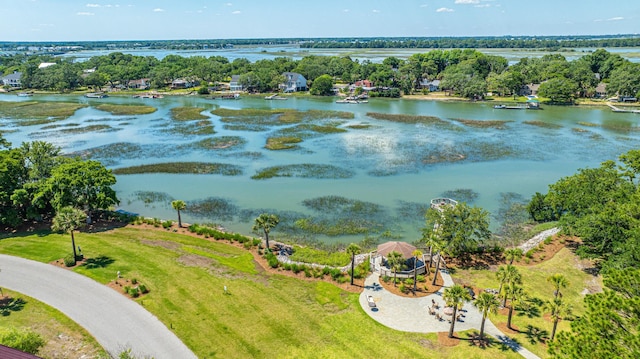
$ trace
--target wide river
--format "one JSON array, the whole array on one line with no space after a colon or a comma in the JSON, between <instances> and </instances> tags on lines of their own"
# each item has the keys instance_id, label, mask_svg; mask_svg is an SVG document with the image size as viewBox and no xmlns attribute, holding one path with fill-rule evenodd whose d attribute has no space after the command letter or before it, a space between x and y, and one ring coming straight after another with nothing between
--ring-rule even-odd
<instances>
[{"instance_id":1,"label":"wide river","mask_svg":"<svg viewBox=\"0 0 640 359\"><path fill-rule=\"evenodd\" d=\"M460 189L473 191L478 195L472 203L497 214L506 196L527 201L536 191L546 192L549 185L581 168L598 166L604 160L613 159L640 144L639 115L613 112L607 108L564 107L546 106L541 110L500 110L487 103L456 103L432 101L374 99L362 104L339 104L332 98L291 98L286 101L267 101L260 97L244 97L239 100L215 100L194 96L179 96L160 99L138 99L122 97L88 100L80 96L44 95L26 99L6 94L0 96L0 101L38 100L89 103L69 118L55 123L24 126L16 119L0 119L0 131L15 147L23 141L46 140L62 147L65 153L91 154L110 168L152 163L197 161L239 165L243 174L236 176L181 174L152 174L118 175L116 188L122 209L152 217L173 219L177 216L168 203L172 199L181 199L191 203L214 197L215 208L204 215L185 213L184 221L219 223L228 229L247 234L251 232L251 220L262 211L278 213L283 219L282 228L289 228L289 235L296 235L293 222L307 217L334 224L340 222L340 216L352 216L378 227L372 237L388 230L387 235L411 242L419 238L424 208L430 200ZM347 111L353 113L353 119L325 118L311 120L315 124L337 124L347 132L309 135L293 150L272 151L264 148L267 138L281 133L293 125L269 124L251 127L246 124L223 122L209 111L219 107L234 109L257 109L288 108L300 111L315 110ZM326 164L350 173L346 178L337 179L296 177L279 177L260 180L250 179L256 172L267 167L293 164ZM172 120L170 109L183 106L203 107L215 130L215 134L185 135L185 127L193 123ZM137 116L115 116L91 107L100 103L145 104L158 108L153 114ZM303 201L325 196L336 196L368 202L358 210L328 203L314 207ZM193 145L202 139L232 136L243 140L230 148L206 149ZM440 119L411 123L376 119L368 113L432 116ZM319 240L344 242L364 239L363 234L351 236L316 236ZM483 127L483 121L504 121Z\"/></svg>"}]
</instances>

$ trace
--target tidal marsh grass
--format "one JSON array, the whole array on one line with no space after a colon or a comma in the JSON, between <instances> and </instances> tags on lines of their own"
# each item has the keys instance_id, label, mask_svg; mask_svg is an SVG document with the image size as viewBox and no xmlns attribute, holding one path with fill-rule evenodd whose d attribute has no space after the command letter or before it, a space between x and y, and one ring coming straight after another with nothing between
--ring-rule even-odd
<instances>
[{"instance_id":1,"label":"tidal marsh grass","mask_svg":"<svg viewBox=\"0 0 640 359\"><path fill-rule=\"evenodd\" d=\"M506 124L514 121L494 120L476 120L456 118L451 118L451 120L458 122L466 126L477 128L489 128L501 130L506 129Z\"/></svg>"},{"instance_id":2,"label":"tidal marsh grass","mask_svg":"<svg viewBox=\"0 0 640 359\"><path fill-rule=\"evenodd\" d=\"M300 146L294 144L304 141L301 137L289 136L283 136L281 137L271 137L267 138L267 142L266 143L265 148L271 150L287 150L296 149Z\"/></svg>"},{"instance_id":3,"label":"tidal marsh grass","mask_svg":"<svg viewBox=\"0 0 640 359\"><path fill-rule=\"evenodd\" d=\"M220 121L236 125L242 124L247 125L282 125L299 123L305 121L309 121L323 119L350 119L354 118L354 114L350 112L317 110L300 111L291 109L260 109L250 108L237 110L221 108L211 111L212 114L222 117Z\"/></svg>"},{"instance_id":4,"label":"tidal marsh grass","mask_svg":"<svg viewBox=\"0 0 640 359\"><path fill-rule=\"evenodd\" d=\"M176 107L171 109L171 116L173 120L180 121L184 121L199 120L208 119L209 117L201 114L201 112L205 111L205 108L197 107Z\"/></svg>"},{"instance_id":5,"label":"tidal marsh grass","mask_svg":"<svg viewBox=\"0 0 640 359\"><path fill-rule=\"evenodd\" d=\"M150 114L158 110L155 107L143 105L132 105L110 104L105 104L107 103L95 106L96 109L107 112L117 116L124 115L141 115Z\"/></svg>"},{"instance_id":6,"label":"tidal marsh grass","mask_svg":"<svg viewBox=\"0 0 640 359\"><path fill-rule=\"evenodd\" d=\"M113 169L113 173L117 175L143 174L150 173L199 174L217 174L227 176L237 176L242 174L242 168L236 165L220 163L190 162L170 162L166 163L162 163L134 166Z\"/></svg>"},{"instance_id":7,"label":"tidal marsh grass","mask_svg":"<svg viewBox=\"0 0 640 359\"><path fill-rule=\"evenodd\" d=\"M230 200L218 197L210 197L201 200L191 201L187 202L187 207L184 212L199 218L205 218L209 220L214 220L231 221L239 213L239 207L232 203Z\"/></svg>"},{"instance_id":8,"label":"tidal marsh grass","mask_svg":"<svg viewBox=\"0 0 640 359\"><path fill-rule=\"evenodd\" d=\"M193 148L209 150L226 150L240 148L244 146L248 142L244 138L237 136L222 136L220 137L213 137L209 138L196 142L189 146Z\"/></svg>"},{"instance_id":9,"label":"tidal marsh grass","mask_svg":"<svg viewBox=\"0 0 640 359\"><path fill-rule=\"evenodd\" d=\"M445 198L450 198L455 200L459 202L463 202L471 204L478 198L479 194L475 191L471 189L457 188L459 189L449 190L442 193L441 196Z\"/></svg>"},{"instance_id":10,"label":"tidal marsh grass","mask_svg":"<svg viewBox=\"0 0 640 359\"><path fill-rule=\"evenodd\" d=\"M0 116L15 119L26 119L15 122L16 124L28 126L38 124L32 121L28 121L29 119L33 120L37 119L51 121L65 119L73 115L79 109L88 106L83 104L63 102L39 102L35 101L21 102L8 102L0 101Z\"/></svg>"},{"instance_id":11,"label":"tidal marsh grass","mask_svg":"<svg viewBox=\"0 0 640 359\"><path fill-rule=\"evenodd\" d=\"M264 168L256 172L251 178L257 180L267 179L275 177L294 177L305 178L328 179L341 179L354 177L355 173L349 170L332 165L316 164L296 164L290 165L275 166Z\"/></svg>"},{"instance_id":12,"label":"tidal marsh grass","mask_svg":"<svg viewBox=\"0 0 640 359\"><path fill-rule=\"evenodd\" d=\"M462 131L461 127L453 125L453 124L438 117L432 116L411 115L403 114L393 114L369 112L368 111L367 116L375 119L408 124L420 124L428 126L432 126L441 130Z\"/></svg>"},{"instance_id":13,"label":"tidal marsh grass","mask_svg":"<svg viewBox=\"0 0 640 359\"><path fill-rule=\"evenodd\" d=\"M85 159L92 159L109 160L114 161L128 159L136 159L144 157L153 158L164 157L170 155L175 155L181 153L184 149L178 147L168 146L164 144L146 144L142 145L128 142L117 142L72 153L71 155L79 156Z\"/></svg>"},{"instance_id":14,"label":"tidal marsh grass","mask_svg":"<svg viewBox=\"0 0 640 359\"><path fill-rule=\"evenodd\" d=\"M200 120L193 123L182 123L178 125L166 128L162 130L163 133L172 134L179 134L184 136L203 135L212 135L216 133L213 126L211 121L207 120Z\"/></svg>"},{"instance_id":15,"label":"tidal marsh grass","mask_svg":"<svg viewBox=\"0 0 640 359\"><path fill-rule=\"evenodd\" d=\"M151 204L160 203L164 204L168 206L169 203L175 199L166 192L146 191L135 191L133 194L133 198L138 201L142 202L146 205Z\"/></svg>"},{"instance_id":16,"label":"tidal marsh grass","mask_svg":"<svg viewBox=\"0 0 640 359\"><path fill-rule=\"evenodd\" d=\"M537 120L533 120L531 121L525 121L522 123L529 125L535 126L543 128L554 129L559 129L563 127L563 126L558 124L547 122Z\"/></svg>"}]
</instances>

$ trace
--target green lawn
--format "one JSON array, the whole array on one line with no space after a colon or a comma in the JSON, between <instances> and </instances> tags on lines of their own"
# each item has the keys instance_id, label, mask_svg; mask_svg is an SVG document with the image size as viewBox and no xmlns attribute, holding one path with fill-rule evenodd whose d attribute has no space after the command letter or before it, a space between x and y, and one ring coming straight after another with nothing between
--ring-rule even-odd
<instances>
[{"instance_id":1,"label":"green lawn","mask_svg":"<svg viewBox=\"0 0 640 359\"><path fill-rule=\"evenodd\" d=\"M398 332L382 326L370 318L358 304L358 295L346 292L329 283L306 281L288 277L265 274L257 269L252 256L247 251L222 243L169 232L123 228L112 231L76 234L76 243L81 246L86 257L94 259L94 268L80 267L74 270L105 284L114 279L118 270L127 279L135 278L148 286L151 292L137 300L175 332L200 358L237 358L258 357L293 358L368 358L374 355L381 357L518 358L517 354L496 345L481 350L465 341L454 347L444 347L438 344L436 334L422 334ZM0 252L47 262L61 258L70 251L69 235L30 233L0 240ZM230 295L224 295L224 286L228 287Z\"/></svg>"},{"instance_id":2,"label":"green lawn","mask_svg":"<svg viewBox=\"0 0 640 359\"><path fill-rule=\"evenodd\" d=\"M57 310L45 304L25 295L5 289L3 289L4 295L17 299L21 299L24 303L22 307L14 307L16 310L9 310L0 321L0 330L12 328L28 328L37 333L43 338L46 344L37 355L46 358L79 356L83 354L93 357L100 355L107 357L100 345L81 327Z\"/></svg>"},{"instance_id":3,"label":"green lawn","mask_svg":"<svg viewBox=\"0 0 640 359\"><path fill-rule=\"evenodd\" d=\"M569 281L568 287L561 290L564 300L572 306L574 315L579 315L584 312L584 306L582 293L584 289L595 284L602 287L602 277L594 277L578 268L577 263L578 259L570 249L563 248L552 258L536 265L528 266L515 264L522 276L523 286L529 296L545 301L553 298L553 288L547 279L551 274L562 273ZM453 277L456 282L472 285L481 288L499 288L499 283L496 277L496 270L457 270ZM528 315L515 311L511 323L522 331L526 331L527 325L544 330L550 334L552 329L552 322L542 316L546 314L541 308L538 312L534 311ZM530 335L521 332L515 336L518 341L531 351L542 357L547 357L546 347L538 344L532 344ZM507 323L507 315L498 314L489 318L495 323ZM559 321L557 332L570 329L570 321Z\"/></svg>"}]
</instances>

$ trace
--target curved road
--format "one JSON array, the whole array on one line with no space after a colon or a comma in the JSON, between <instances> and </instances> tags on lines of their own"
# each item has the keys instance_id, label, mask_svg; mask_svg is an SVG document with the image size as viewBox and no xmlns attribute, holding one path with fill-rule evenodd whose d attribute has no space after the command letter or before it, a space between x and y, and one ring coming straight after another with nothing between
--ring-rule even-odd
<instances>
[{"instance_id":1,"label":"curved road","mask_svg":"<svg viewBox=\"0 0 640 359\"><path fill-rule=\"evenodd\" d=\"M112 289L93 280L68 270L51 265L11 256L0 254L0 286L25 294L43 302L59 310L88 331L112 356L116 357L124 349L131 348L133 354L142 357L152 357L156 359L185 359L196 358L193 352L180 341L177 336L153 315L141 306Z\"/></svg>"}]
</instances>

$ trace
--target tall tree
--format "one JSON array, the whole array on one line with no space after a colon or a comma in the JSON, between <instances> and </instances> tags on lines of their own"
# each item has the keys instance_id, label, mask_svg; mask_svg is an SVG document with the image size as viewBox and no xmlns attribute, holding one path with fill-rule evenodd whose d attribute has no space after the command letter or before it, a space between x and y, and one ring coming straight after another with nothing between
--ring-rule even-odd
<instances>
[{"instance_id":1,"label":"tall tree","mask_svg":"<svg viewBox=\"0 0 640 359\"><path fill-rule=\"evenodd\" d=\"M503 306L506 306L507 296L504 290L505 286L516 284L521 284L521 275L515 266L509 265L501 266L496 273L496 276L499 281L500 285L498 292L503 299Z\"/></svg>"},{"instance_id":2,"label":"tall tree","mask_svg":"<svg viewBox=\"0 0 640 359\"><path fill-rule=\"evenodd\" d=\"M181 211L186 209L186 204L184 201L180 200L175 200L171 202L172 208L176 210L177 211L178 219L178 224L180 228L182 227L181 216Z\"/></svg>"},{"instance_id":3,"label":"tall tree","mask_svg":"<svg viewBox=\"0 0 640 359\"><path fill-rule=\"evenodd\" d=\"M510 300L509 310L508 315L507 326L509 329L513 329L511 325L513 312L516 305L524 305L527 299L527 296L522 287L515 283L510 284L506 285L504 289L505 293L505 297Z\"/></svg>"},{"instance_id":4,"label":"tall tree","mask_svg":"<svg viewBox=\"0 0 640 359\"><path fill-rule=\"evenodd\" d=\"M474 302L474 304L482 314L482 318L480 332L480 339L482 340L484 336L484 332L485 322L487 317L489 313L495 314L500 304L496 297L492 293L482 292Z\"/></svg>"},{"instance_id":5,"label":"tall tree","mask_svg":"<svg viewBox=\"0 0 640 359\"><path fill-rule=\"evenodd\" d=\"M464 303L471 300L471 298L467 290L461 286L457 284L445 289L443 294L443 298L445 302L448 307L452 307L453 310L450 328L448 336L450 338L454 337L453 336L456 320L457 313L458 309L461 309Z\"/></svg>"},{"instance_id":6,"label":"tall tree","mask_svg":"<svg viewBox=\"0 0 640 359\"><path fill-rule=\"evenodd\" d=\"M557 329L557 325L559 321L571 315L573 309L560 298L553 298L555 299L545 302L544 308L550 315L553 322L553 325L550 340L553 341Z\"/></svg>"},{"instance_id":7,"label":"tall tree","mask_svg":"<svg viewBox=\"0 0 640 359\"><path fill-rule=\"evenodd\" d=\"M387 256L387 260L394 274L394 286L396 286L397 272L399 270L403 267L405 260L400 253L396 251L391 251Z\"/></svg>"},{"instance_id":8,"label":"tall tree","mask_svg":"<svg viewBox=\"0 0 640 359\"><path fill-rule=\"evenodd\" d=\"M261 213L254 221L253 230L255 231L262 230L265 238L267 251L271 250L270 249L269 240L269 235L270 231L278 225L279 221L279 217L275 214Z\"/></svg>"},{"instance_id":9,"label":"tall tree","mask_svg":"<svg viewBox=\"0 0 640 359\"><path fill-rule=\"evenodd\" d=\"M562 296L560 290L561 288L565 288L567 287L569 283L565 276L561 274L557 273L548 277L547 280L549 282L553 285L554 289L554 299Z\"/></svg>"},{"instance_id":10,"label":"tall tree","mask_svg":"<svg viewBox=\"0 0 640 359\"><path fill-rule=\"evenodd\" d=\"M359 254L361 253L361 249L357 244L353 243L352 243L346 248L346 252L351 255L351 283L349 284L353 285L354 281L354 273L355 259L355 255Z\"/></svg>"},{"instance_id":11,"label":"tall tree","mask_svg":"<svg viewBox=\"0 0 640 359\"><path fill-rule=\"evenodd\" d=\"M74 231L85 225L87 216L82 210L67 206L60 209L52 221L52 230L57 231L61 231L65 233L69 233L71 235L74 263L77 259L77 255L74 235Z\"/></svg>"},{"instance_id":12,"label":"tall tree","mask_svg":"<svg viewBox=\"0 0 640 359\"><path fill-rule=\"evenodd\" d=\"M520 260L523 256L523 250L520 248L510 248L506 250L505 250L504 254L506 262L507 261L509 261L509 265L512 265L515 260Z\"/></svg>"},{"instance_id":13,"label":"tall tree","mask_svg":"<svg viewBox=\"0 0 640 359\"><path fill-rule=\"evenodd\" d=\"M415 293L417 289L417 268L418 258L423 256L423 252L417 249L413 251L412 254L414 258L414 286L413 291L415 295Z\"/></svg>"},{"instance_id":14,"label":"tall tree","mask_svg":"<svg viewBox=\"0 0 640 359\"><path fill-rule=\"evenodd\" d=\"M556 340L549 345L549 353L555 358L595 359L608 358L634 359L640 357L640 333L638 329L640 317L640 269L627 268L623 270L611 270L604 274L604 292L586 295L584 299L585 312L571 323L571 332L563 331L559 332Z\"/></svg>"}]
</instances>

